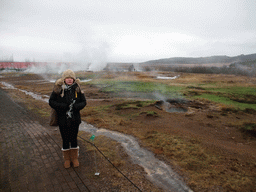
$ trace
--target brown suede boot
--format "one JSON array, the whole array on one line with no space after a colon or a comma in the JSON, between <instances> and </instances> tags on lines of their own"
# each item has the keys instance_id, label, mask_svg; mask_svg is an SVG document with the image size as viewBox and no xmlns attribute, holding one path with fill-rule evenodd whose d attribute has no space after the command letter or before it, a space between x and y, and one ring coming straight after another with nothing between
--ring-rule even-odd
<instances>
[{"instance_id":1,"label":"brown suede boot","mask_svg":"<svg viewBox=\"0 0 256 192\"><path fill-rule=\"evenodd\" d=\"M71 160L73 164L74 167L78 167L79 165L78 157L79 155L79 147L75 148L71 148L70 150L71 154Z\"/></svg>"},{"instance_id":2,"label":"brown suede boot","mask_svg":"<svg viewBox=\"0 0 256 192\"><path fill-rule=\"evenodd\" d=\"M64 161L65 159L64 166L66 168L70 168L71 159L71 155L69 154L71 154L71 150L70 149L64 150L62 148L63 153Z\"/></svg>"}]
</instances>

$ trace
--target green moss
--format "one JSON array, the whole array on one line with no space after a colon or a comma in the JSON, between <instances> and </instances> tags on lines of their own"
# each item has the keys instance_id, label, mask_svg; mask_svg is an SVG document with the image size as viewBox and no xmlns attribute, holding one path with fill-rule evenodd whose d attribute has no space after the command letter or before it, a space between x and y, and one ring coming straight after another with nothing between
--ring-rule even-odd
<instances>
[{"instance_id":1,"label":"green moss","mask_svg":"<svg viewBox=\"0 0 256 192\"><path fill-rule=\"evenodd\" d=\"M238 86L234 86L232 87L224 87L210 88L206 88L206 90L213 92L217 92L224 93L240 95L255 95L256 97L256 88L254 87L244 87Z\"/></svg>"},{"instance_id":2,"label":"green moss","mask_svg":"<svg viewBox=\"0 0 256 192\"><path fill-rule=\"evenodd\" d=\"M147 113L146 111L147 115L156 115L158 114L154 111L147 111Z\"/></svg>"},{"instance_id":3,"label":"green moss","mask_svg":"<svg viewBox=\"0 0 256 192\"><path fill-rule=\"evenodd\" d=\"M256 110L256 88L254 87L229 86L225 86L219 83L209 83L199 84L195 86L190 86L186 87L182 86L171 86L166 84L153 82L131 81L104 80L98 80L94 80L88 83L96 85L100 88L102 92L111 92L118 96L126 96L128 92L133 94L127 96L151 99L156 99L155 93L158 93L165 98L170 97L168 98L179 96L184 94L188 97L195 98L202 98L219 103L221 103L241 110L250 109ZM130 108L137 108L138 106L127 105L122 107Z\"/></svg>"},{"instance_id":4,"label":"green moss","mask_svg":"<svg viewBox=\"0 0 256 192\"><path fill-rule=\"evenodd\" d=\"M124 92L122 91L131 92L158 92L163 94L167 94L175 92L177 92L183 89L182 87L173 86L169 86L165 84L149 82L133 81L124 81L104 80L100 80L102 81L96 80L98 81L92 81L88 83L96 85L102 89L102 91L107 92Z\"/></svg>"},{"instance_id":5,"label":"green moss","mask_svg":"<svg viewBox=\"0 0 256 192\"><path fill-rule=\"evenodd\" d=\"M232 107L237 108L241 110L249 109L253 109L256 110L256 104L243 103L232 100L230 98L223 96L216 95L212 94L208 94L208 93L206 94L202 94L198 96L193 97L196 98L202 98L207 99L211 101L213 101L217 103L221 103Z\"/></svg>"}]
</instances>

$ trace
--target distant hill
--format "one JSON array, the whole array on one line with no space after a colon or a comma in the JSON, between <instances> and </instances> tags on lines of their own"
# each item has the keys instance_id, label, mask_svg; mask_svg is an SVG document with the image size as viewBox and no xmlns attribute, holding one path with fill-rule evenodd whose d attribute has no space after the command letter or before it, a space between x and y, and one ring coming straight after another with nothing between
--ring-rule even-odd
<instances>
[{"instance_id":1,"label":"distant hill","mask_svg":"<svg viewBox=\"0 0 256 192\"><path fill-rule=\"evenodd\" d=\"M148 64L146 65L155 64L153 65L162 64L205 64L210 63L208 64L219 63L229 63L240 62L251 61L256 59L256 54L243 55L243 54L241 55L232 57L226 56L219 56L201 57L196 58L192 57L179 57L167 58L155 60L152 60L145 62L139 64Z\"/></svg>"}]
</instances>

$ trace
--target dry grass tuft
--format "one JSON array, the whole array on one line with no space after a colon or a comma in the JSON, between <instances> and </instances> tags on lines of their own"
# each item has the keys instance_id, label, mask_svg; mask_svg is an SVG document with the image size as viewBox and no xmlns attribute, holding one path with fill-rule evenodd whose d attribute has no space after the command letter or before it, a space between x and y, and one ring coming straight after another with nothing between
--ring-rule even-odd
<instances>
[{"instance_id":1,"label":"dry grass tuft","mask_svg":"<svg viewBox=\"0 0 256 192\"><path fill-rule=\"evenodd\" d=\"M122 119L120 119L118 123L118 125L122 125L121 126L126 124L126 122Z\"/></svg>"}]
</instances>

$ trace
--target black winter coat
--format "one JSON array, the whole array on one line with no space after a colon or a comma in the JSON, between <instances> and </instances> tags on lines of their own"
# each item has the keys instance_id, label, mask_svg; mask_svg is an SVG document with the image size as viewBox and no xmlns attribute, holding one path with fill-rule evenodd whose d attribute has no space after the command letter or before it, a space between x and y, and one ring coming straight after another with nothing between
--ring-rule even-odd
<instances>
[{"instance_id":1,"label":"black winter coat","mask_svg":"<svg viewBox=\"0 0 256 192\"><path fill-rule=\"evenodd\" d=\"M61 97L61 94L63 90L59 90L62 88L58 87L56 92L56 87L53 91L51 95L49 100L49 104L52 108L56 110L58 117L58 122L59 126L66 126L67 124L67 118L68 120L66 113L69 109L69 105L71 104L74 99L75 101L73 108L72 122L80 125L81 121L80 110L82 110L86 105L86 99L84 93L81 92L81 90L76 88L79 86L76 83L70 90L66 90L64 91L64 95L65 96ZM80 91L76 91L79 90L80 90Z\"/></svg>"}]
</instances>

